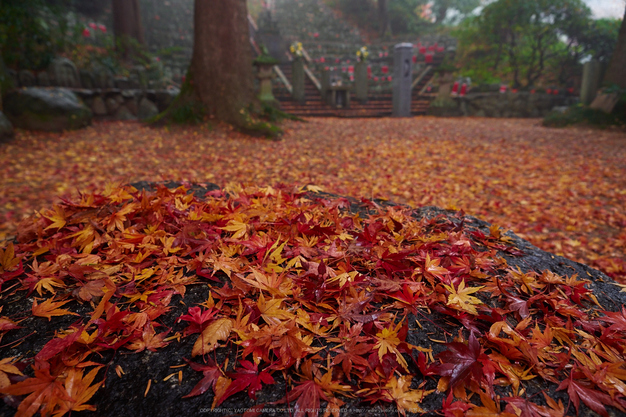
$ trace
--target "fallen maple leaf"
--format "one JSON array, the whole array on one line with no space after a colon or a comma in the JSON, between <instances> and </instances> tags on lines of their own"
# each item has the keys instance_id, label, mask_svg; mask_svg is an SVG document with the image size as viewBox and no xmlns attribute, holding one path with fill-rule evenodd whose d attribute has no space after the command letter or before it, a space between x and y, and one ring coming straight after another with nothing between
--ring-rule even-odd
<instances>
[{"instance_id":1,"label":"fallen maple leaf","mask_svg":"<svg viewBox=\"0 0 626 417\"><path fill-rule=\"evenodd\" d=\"M37 299L33 300L32 311L33 315L35 316L48 318L50 322L52 316L75 315L79 314L72 312L68 310L59 308L72 300L69 300L54 302L52 298L49 299L46 299L43 303L39 304L37 303Z\"/></svg>"},{"instance_id":2,"label":"fallen maple leaf","mask_svg":"<svg viewBox=\"0 0 626 417\"><path fill-rule=\"evenodd\" d=\"M465 282L463 279L456 289L455 289L453 285L443 285L450 293L448 297L447 305L451 306L470 313L476 315L478 314L475 306L483 303L476 297L469 295L481 290L484 286L476 287L465 287Z\"/></svg>"},{"instance_id":3,"label":"fallen maple leaf","mask_svg":"<svg viewBox=\"0 0 626 417\"><path fill-rule=\"evenodd\" d=\"M216 320L206 327L196 341L191 352L193 357L200 355L203 355L215 349L218 345L218 341L226 340L229 336L233 327L233 320L226 318L221 318Z\"/></svg>"},{"instance_id":4,"label":"fallen maple leaf","mask_svg":"<svg viewBox=\"0 0 626 417\"><path fill-rule=\"evenodd\" d=\"M419 405L422 401L424 397L435 391L433 390L425 390L421 389L413 390L410 387L413 376L409 375L402 375L399 379L394 376L388 381L384 388L384 397L396 403L399 413L403 416L405 416L407 410L411 413L426 413Z\"/></svg>"}]
</instances>

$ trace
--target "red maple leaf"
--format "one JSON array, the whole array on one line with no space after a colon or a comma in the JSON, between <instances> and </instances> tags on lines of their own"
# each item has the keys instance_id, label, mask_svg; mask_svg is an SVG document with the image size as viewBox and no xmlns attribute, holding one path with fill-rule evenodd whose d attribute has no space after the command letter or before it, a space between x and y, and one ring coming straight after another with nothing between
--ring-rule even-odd
<instances>
[{"instance_id":1,"label":"red maple leaf","mask_svg":"<svg viewBox=\"0 0 626 417\"><path fill-rule=\"evenodd\" d=\"M607 394L593 389L593 388L574 377L575 371L574 369L570 374L569 378L565 379L556 389L559 390L567 389L568 394L578 413L580 404L580 400L593 411L605 417L609 417L604 405L613 405L623 411L625 410Z\"/></svg>"},{"instance_id":2,"label":"red maple leaf","mask_svg":"<svg viewBox=\"0 0 626 417\"><path fill-rule=\"evenodd\" d=\"M245 360L241 360L240 363L242 367L235 370L237 372L228 372L227 376L233 379L215 405L218 406L225 400L231 396L247 388L249 397L253 400L256 400L256 392L262 388L262 384L274 384L275 382L272 376L267 371L258 371L258 365Z\"/></svg>"},{"instance_id":3,"label":"red maple leaf","mask_svg":"<svg viewBox=\"0 0 626 417\"><path fill-rule=\"evenodd\" d=\"M203 379L198 382L194 387L191 392L182 398L186 398L196 396L202 394L212 387L215 389L218 377L222 375L222 372L219 367L216 366L212 359L208 358L208 364L204 365L189 361L187 361L191 368L196 371L203 373Z\"/></svg>"},{"instance_id":4,"label":"red maple leaf","mask_svg":"<svg viewBox=\"0 0 626 417\"><path fill-rule=\"evenodd\" d=\"M442 376L447 376L451 377L449 385L452 388L461 381L468 382L472 380L479 382L486 377L488 381L493 381L495 374L495 369L488 356L484 354L480 344L472 332L467 345L460 342L453 342L445 344L448 350L436 355L443 363L437 367L437 373Z\"/></svg>"}]
</instances>

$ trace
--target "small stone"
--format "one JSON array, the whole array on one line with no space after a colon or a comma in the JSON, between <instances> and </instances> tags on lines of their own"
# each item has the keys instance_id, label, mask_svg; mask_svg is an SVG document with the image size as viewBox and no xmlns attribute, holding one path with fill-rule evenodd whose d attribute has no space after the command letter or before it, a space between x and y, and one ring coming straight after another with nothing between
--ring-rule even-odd
<instances>
[{"instance_id":1,"label":"small stone","mask_svg":"<svg viewBox=\"0 0 626 417\"><path fill-rule=\"evenodd\" d=\"M140 120L144 120L156 116L159 112L158 108L153 102L146 98L142 98L140 102L138 107L137 116Z\"/></svg>"},{"instance_id":2,"label":"small stone","mask_svg":"<svg viewBox=\"0 0 626 417\"><path fill-rule=\"evenodd\" d=\"M106 106L104 101L101 96L96 96L93 100L92 106L92 110L95 115L99 116L103 116L108 114Z\"/></svg>"},{"instance_id":3,"label":"small stone","mask_svg":"<svg viewBox=\"0 0 626 417\"><path fill-rule=\"evenodd\" d=\"M125 106L123 105L119 107L114 116L116 120L137 120L136 116Z\"/></svg>"}]
</instances>

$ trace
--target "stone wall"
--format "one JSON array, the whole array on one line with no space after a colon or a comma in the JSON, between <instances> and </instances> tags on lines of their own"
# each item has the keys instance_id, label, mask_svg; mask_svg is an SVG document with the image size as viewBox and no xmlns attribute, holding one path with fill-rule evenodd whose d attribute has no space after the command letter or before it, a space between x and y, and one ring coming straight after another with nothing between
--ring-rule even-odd
<instances>
[{"instance_id":1,"label":"stone wall","mask_svg":"<svg viewBox=\"0 0 626 417\"><path fill-rule=\"evenodd\" d=\"M537 118L544 117L556 108L566 106L570 106L578 102L578 97L563 95L552 95L541 93L520 92L516 93L503 93L471 93L463 97L452 98L457 106L442 108L430 108L429 114L441 116L465 116L488 117L519 118Z\"/></svg>"},{"instance_id":2,"label":"stone wall","mask_svg":"<svg viewBox=\"0 0 626 417\"><path fill-rule=\"evenodd\" d=\"M118 89L97 89L93 90L83 89L76 89L72 91L92 110L95 120L143 120L152 117L165 110L177 95L180 91L176 89L164 90Z\"/></svg>"}]
</instances>

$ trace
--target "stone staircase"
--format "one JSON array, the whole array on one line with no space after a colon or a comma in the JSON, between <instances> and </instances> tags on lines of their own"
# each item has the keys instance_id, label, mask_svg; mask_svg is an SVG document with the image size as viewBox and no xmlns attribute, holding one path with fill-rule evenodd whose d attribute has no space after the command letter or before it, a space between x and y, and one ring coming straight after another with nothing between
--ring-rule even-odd
<instances>
[{"instance_id":1,"label":"stone staircase","mask_svg":"<svg viewBox=\"0 0 626 417\"><path fill-rule=\"evenodd\" d=\"M272 17L286 43L301 42L307 53L307 68L319 80L324 69L331 69L342 76L342 85L353 86L351 76L356 60L356 51L365 44L357 29L339 19L319 0L273 0ZM368 88L368 99L363 102L356 101L353 94L349 107L337 108L329 105L322 99L319 89L309 76L305 77L305 99L302 103L293 100L290 91L277 76L274 82L274 94L280 104L282 110L298 116L371 117L391 116L392 112L392 94L393 50L395 42L380 42L367 45L370 55L367 62L371 73ZM414 51L415 59L413 79L418 81L413 86L411 111L413 115L425 114L433 95L424 92L424 88L431 80L434 74L434 70L443 60L448 49L453 42L433 38L413 41L414 45L436 46L435 50L426 52L432 56L432 61L426 63L425 55L420 53L417 46ZM279 67L288 80L291 80L291 64L286 60Z\"/></svg>"}]
</instances>

